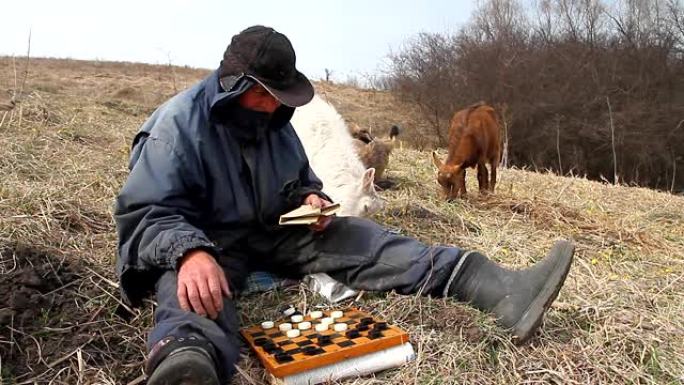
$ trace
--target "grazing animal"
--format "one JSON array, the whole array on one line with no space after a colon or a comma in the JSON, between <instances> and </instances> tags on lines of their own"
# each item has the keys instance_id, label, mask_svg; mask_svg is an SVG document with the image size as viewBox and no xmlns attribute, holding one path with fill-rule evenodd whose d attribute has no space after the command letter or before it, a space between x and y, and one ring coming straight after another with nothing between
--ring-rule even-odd
<instances>
[{"instance_id":1,"label":"grazing animal","mask_svg":"<svg viewBox=\"0 0 684 385\"><path fill-rule=\"evenodd\" d=\"M355 123L352 123L351 126L350 133L353 138L361 141L366 144L371 143L374 139L369 129L363 129Z\"/></svg>"},{"instance_id":2,"label":"grazing animal","mask_svg":"<svg viewBox=\"0 0 684 385\"><path fill-rule=\"evenodd\" d=\"M500 158L501 151L500 144L500 127L495 110L490 106L480 102L460 111L456 112L451 121L449 131L448 155L446 160L443 164L434 150L432 154L433 163L438 170L437 180L445 197L449 200L466 195L465 177L467 168L477 167L478 184L480 193L493 192L496 184L496 171ZM486 163L489 163L491 170L491 181L489 178Z\"/></svg>"},{"instance_id":3,"label":"grazing animal","mask_svg":"<svg viewBox=\"0 0 684 385\"><path fill-rule=\"evenodd\" d=\"M395 140L399 134L399 130L398 126L394 125L390 128L389 139L382 139L375 137L367 130L359 128L356 124L351 132L354 138L354 146L358 155L365 167L371 168L375 168L375 183L383 179L384 173L389 162L389 158L394 146Z\"/></svg>"},{"instance_id":4,"label":"grazing animal","mask_svg":"<svg viewBox=\"0 0 684 385\"><path fill-rule=\"evenodd\" d=\"M367 144L377 139L372 134L370 129L361 128L358 124L352 122L350 132L353 138L361 141ZM400 129L398 125L391 125L388 136L390 141L394 141L399 134L400 133Z\"/></svg>"},{"instance_id":5,"label":"grazing animal","mask_svg":"<svg viewBox=\"0 0 684 385\"><path fill-rule=\"evenodd\" d=\"M375 168L365 168L355 151L353 141L348 128L343 119L331 105L316 94L310 103L296 109L291 122L302 143L313 170L323 183L323 192L330 196L332 200L341 204L340 216L365 216L370 215L380 210L383 204L374 187Z\"/></svg>"}]
</instances>

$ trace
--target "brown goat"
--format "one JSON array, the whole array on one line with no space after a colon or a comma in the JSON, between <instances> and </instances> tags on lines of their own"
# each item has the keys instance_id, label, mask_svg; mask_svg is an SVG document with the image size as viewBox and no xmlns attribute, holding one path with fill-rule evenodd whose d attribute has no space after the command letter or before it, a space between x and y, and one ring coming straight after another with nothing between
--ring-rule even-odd
<instances>
[{"instance_id":1,"label":"brown goat","mask_svg":"<svg viewBox=\"0 0 684 385\"><path fill-rule=\"evenodd\" d=\"M500 144L500 127L495 110L481 101L455 113L451 121L449 131L448 155L446 160L443 164L435 152L432 153L433 163L438 170L437 179L446 198L449 200L466 195L465 177L467 168L477 168L478 185L480 193L493 192L496 184L496 171L500 158L501 151ZM491 171L491 182L489 178L486 162L490 164Z\"/></svg>"},{"instance_id":2,"label":"brown goat","mask_svg":"<svg viewBox=\"0 0 684 385\"><path fill-rule=\"evenodd\" d=\"M354 139L359 140L366 144L373 142L374 138L369 129L362 129L358 124L354 123L349 125L349 129L350 133Z\"/></svg>"},{"instance_id":3,"label":"brown goat","mask_svg":"<svg viewBox=\"0 0 684 385\"><path fill-rule=\"evenodd\" d=\"M357 153L360 159L366 168L375 168L375 181L381 180L388 165L390 155L393 148L393 142L376 138L369 143L365 143L359 139L354 139L354 145Z\"/></svg>"},{"instance_id":4,"label":"brown goat","mask_svg":"<svg viewBox=\"0 0 684 385\"><path fill-rule=\"evenodd\" d=\"M399 133L399 128L395 125L390 128L389 135L389 139L381 139L377 137L373 137L371 133L366 129L362 129L357 125L353 123L351 131L356 152L362 162L366 168L375 168L375 181L376 183L383 178L385 170L389 162L389 158L394 146L395 141Z\"/></svg>"}]
</instances>

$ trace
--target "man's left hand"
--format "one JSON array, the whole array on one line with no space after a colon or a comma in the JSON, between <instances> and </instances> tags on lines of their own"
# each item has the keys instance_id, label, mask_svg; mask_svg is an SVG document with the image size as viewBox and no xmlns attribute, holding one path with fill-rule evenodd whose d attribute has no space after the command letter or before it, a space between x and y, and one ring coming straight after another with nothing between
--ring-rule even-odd
<instances>
[{"instance_id":1,"label":"man's left hand","mask_svg":"<svg viewBox=\"0 0 684 385\"><path fill-rule=\"evenodd\" d=\"M310 194L305 198L304 203L312 206L318 208L323 208L331 205L331 202L327 201L316 194ZM309 226L310 229L315 232L321 232L325 230L332 220L332 216L321 216L316 223Z\"/></svg>"}]
</instances>

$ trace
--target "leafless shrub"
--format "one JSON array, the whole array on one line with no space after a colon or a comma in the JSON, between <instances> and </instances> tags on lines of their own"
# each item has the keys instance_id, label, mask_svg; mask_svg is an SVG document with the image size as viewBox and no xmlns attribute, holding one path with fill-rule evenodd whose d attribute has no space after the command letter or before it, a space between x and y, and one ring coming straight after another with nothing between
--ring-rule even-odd
<instances>
[{"instance_id":1,"label":"leafless shrub","mask_svg":"<svg viewBox=\"0 0 684 385\"><path fill-rule=\"evenodd\" d=\"M507 107L508 164L560 171L584 174L593 179L604 179L665 189L684 190L684 167L680 164L684 159L684 140L679 123L684 117L684 8L677 0L623 0L612 2L597 0L539 0L526 9L517 0L488 0L480 3L469 24L454 35L420 34L399 51L391 54L390 85L403 99L416 105L431 128L429 133L445 144L448 119L459 108L479 100ZM611 102L615 142L606 102L608 97Z\"/></svg>"}]
</instances>

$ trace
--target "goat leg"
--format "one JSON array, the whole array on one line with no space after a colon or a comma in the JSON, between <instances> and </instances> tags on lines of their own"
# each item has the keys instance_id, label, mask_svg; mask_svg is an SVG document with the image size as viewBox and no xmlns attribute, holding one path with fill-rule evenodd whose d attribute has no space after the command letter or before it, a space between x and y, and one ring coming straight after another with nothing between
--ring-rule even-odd
<instances>
[{"instance_id":1,"label":"goat leg","mask_svg":"<svg viewBox=\"0 0 684 385\"><path fill-rule=\"evenodd\" d=\"M487 192L489 183L488 182L488 171L485 163L478 163L477 168L477 173L479 189L480 193L482 194Z\"/></svg>"},{"instance_id":2,"label":"goat leg","mask_svg":"<svg viewBox=\"0 0 684 385\"><path fill-rule=\"evenodd\" d=\"M497 176L497 164L496 162L492 162L490 163L491 171L491 181L489 186L492 193L495 191L496 182Z\"/></svg>"}]
</instances>

